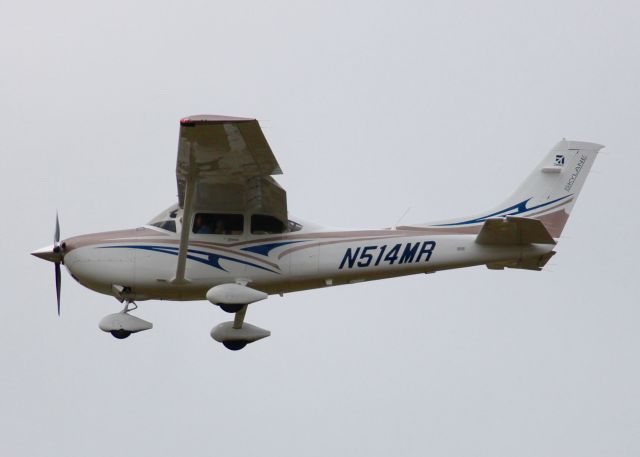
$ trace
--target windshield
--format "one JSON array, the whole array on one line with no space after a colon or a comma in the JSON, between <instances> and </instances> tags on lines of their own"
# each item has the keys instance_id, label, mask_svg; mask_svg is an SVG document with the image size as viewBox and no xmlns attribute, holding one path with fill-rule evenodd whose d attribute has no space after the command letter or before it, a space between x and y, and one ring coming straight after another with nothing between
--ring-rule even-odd
<instances>
[{"instance_id":1,"label":"windshield","mask_svg":"<svg viewBox=\"0 0 640 457\"><path fill-rule=\"evenodd\" d=\"M149 224L150 225L169 231L174 232L176 232L176 225L175 220L166 220L164 221L160 221Z\"/></svg>"},{"instance_id":2,"label":"windshield","mask_svg":"<svg viewBox=\"0 0 640 457\"><path fill-rule=\"evenodd\" d=\"M149 225L160 228L164 230L170 231L175 233L177 231L176 226L176 219L179 209L177 203L169 207L163 211L151 220L148 224Z\"/></svg>"}]
</instances>

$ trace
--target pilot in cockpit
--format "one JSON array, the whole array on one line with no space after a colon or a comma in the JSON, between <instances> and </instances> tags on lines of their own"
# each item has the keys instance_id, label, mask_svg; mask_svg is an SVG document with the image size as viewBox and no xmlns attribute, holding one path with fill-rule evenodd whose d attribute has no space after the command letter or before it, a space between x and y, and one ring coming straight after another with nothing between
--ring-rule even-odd
<instances>
[{"instance_id":1,"label":"pilot in cockpit","mask_svg":"<svg viewBox=\"0 0 640 457\"><path fill-rule=\"evenodd\" d=\"M193 229L193 233L202 234L209 234L213 233L210 226L208 225L201 214L197 214L194 220Z\"/></svg>"}]
</instances>

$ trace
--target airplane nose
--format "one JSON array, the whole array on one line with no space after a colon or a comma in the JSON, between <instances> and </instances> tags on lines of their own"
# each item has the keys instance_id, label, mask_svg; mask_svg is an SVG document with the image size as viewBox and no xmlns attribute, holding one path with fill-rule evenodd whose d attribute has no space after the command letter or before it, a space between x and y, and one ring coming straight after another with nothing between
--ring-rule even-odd
<instances>
[{"instance_id":1,"label":"airplane nose","mask_svg":"<svg viewBox=\"0 0 640 457\"><path fill-rule=\"evenodd\" d=\"M31 255L35 256L44 260L52 262L59 262L63 259L63 254L59 247L53 246L55 245L51 245L31 252Z\"/></svg>"}]
</instances>

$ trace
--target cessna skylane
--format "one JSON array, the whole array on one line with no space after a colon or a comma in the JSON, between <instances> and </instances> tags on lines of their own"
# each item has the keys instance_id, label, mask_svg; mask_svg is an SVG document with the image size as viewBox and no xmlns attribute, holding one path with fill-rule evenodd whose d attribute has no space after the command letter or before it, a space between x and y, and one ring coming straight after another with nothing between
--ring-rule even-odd
<instances>
[{"instance_id":1,"label":"cessna skylane","mask_svg":"<svg viewBox=\"0 0 640 457\"><path fill-rule=\"evenodd\" d=\"M500 205L475 215L436 222L377 229L337 230L301 220L288 214L286 192L272 176L282 173L257 121L253 119L211 115L197 115L181 119L176 172L178 201L142 227L83 235L61 240L57 215L53 245L34 251L33 255L54 263L58 316L60 312L61 264L83 286L100 293L112 296L125 305L123 309L102 319L98 328L120 339L151 328L153 324L131 314L138 300L207 300L233 316L233 320L219 324L211 330L211 337L233 351L270 335L269 331L245 322L248 305L265 299L270 295L450 269L485 265L490 269L514 268L540 271L555 253L555 247L597 154L603 146L593 143L563 140L556 144L514 193Z\"/></svg>"}]
</instances>

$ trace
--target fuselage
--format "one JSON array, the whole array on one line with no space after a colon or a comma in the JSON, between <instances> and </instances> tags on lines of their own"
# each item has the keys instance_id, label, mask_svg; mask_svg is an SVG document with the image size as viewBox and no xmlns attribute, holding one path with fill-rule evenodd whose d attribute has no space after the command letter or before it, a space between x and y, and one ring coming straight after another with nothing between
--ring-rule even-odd
<instances>
[{"instance_id":1,"label":"fuselage","mask_svg":"<svg viewBox=\"0 0 640 457\"><path fill-rule=\"evenodd\" d=\"M192 234L189 240L185 281L175 281L180 236L175 232L149 225L140 228L78 236L63 240L64 264L74 278L86 287L104 294L114 295L114 286L127 288L130 299L203 300L208 289L216 285L238 281L269 294L281 294L290 292L435 271L537 257L549 253L554 245L533 244L521 246L487 246L476 243L476 235L438 228L405 226L397 229L341 230L314 227L278 234L240 236L207 234Z\"/></svg>"},{"instance_id":2,"label":"fuselage","mask_svg":"<svg viewBox=\"0 0 640 457\"><path fill-rule=\"evenodd\" d=\"M540 271L554 254L554 249L601 144L563 140L552 149L511 196L498 205L475 215L422 224L379 229L335 229L289 218L286 193L274 178L281 170L256 120L214 115L197 115L181 119L176 173L178 201L140 228L76 236L60 242L60 228L57 216L52 245L33 251L32 255L54 263L57 309L60 315L61 267L62 263L77 281L94 291L113 296L126 304L121 311L104 317L99 324L100 329L120 339L151 328L153 324L130 314L138 300L207 300L225 312L234 314L233 320L218 324L211 331L212 338L234 351L270 335L269 331L245 322L248 306L273 294L278 294L442 270L484 265L492 269L515 268Z\"/></svg>"}]
</instances>

